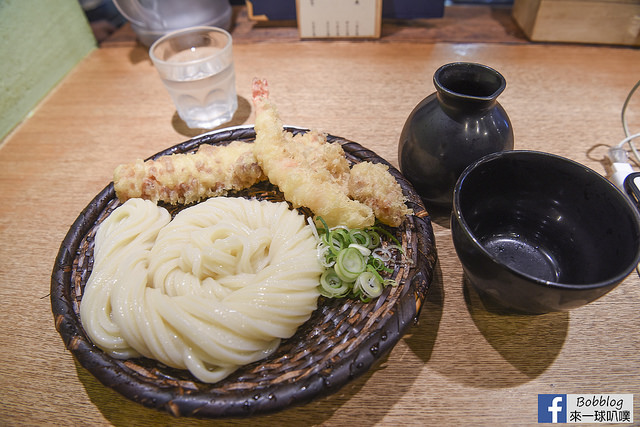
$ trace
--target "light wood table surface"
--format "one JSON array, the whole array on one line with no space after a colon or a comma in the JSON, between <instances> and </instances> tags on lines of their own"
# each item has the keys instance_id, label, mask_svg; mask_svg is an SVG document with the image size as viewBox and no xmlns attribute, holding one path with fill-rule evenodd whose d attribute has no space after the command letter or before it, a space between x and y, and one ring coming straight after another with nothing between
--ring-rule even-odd
<instances>
[{"instance_id":1,"label":"light wood table surface","mask_svg":"<svg viewBox=\"0 0 640 427\"><path fill-rule=\"evenodd\" d=\"M139 44L123 42L98 48L81 62L0 146L0 326L0 425L212 425L210 421L176 418L137 405L104 386L74 361L55 329L49 299L50 276L60 243L82 209L109 183L116 165L148 156L203 132L188 129L178 116L149 59L146 49ZM487 310L467 286L452 244L447 215L432 216L439 257L434 281L418 322L378 366L332 396L306 405L249 420L226 420L215 425L537 425L537 395L543 393L634 393L635 424L640 425L640 280L635 272L611 293L589 305L569 312L534 316L500 315ZM435 43L427 41L329 42L294 41L237 43L234 47L239 109L230 125L253 124L254 112L250 102L250 87L253 76L268 78L274 99L286 124L320 129L364 145L397 166L397 142L405 119L419 101L434 91L431 76L442 63L468 60L491 65L505 76L508 86L499 99L513 122L516 148L541 150L569 157L607 175L606 149L624 137L619 114L626 96L640 75L640 50L616 47L512 43ZM630 129L640 131L640 93L629 106Z\"/></svg>"}]
</instances>

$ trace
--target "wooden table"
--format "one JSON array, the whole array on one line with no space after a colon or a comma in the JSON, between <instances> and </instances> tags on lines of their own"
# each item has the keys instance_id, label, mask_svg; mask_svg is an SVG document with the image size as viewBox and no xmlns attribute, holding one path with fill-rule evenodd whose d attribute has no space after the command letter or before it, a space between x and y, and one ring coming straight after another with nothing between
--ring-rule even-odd
<instances>
[{"instance_id":1,"label":"wooden table","mask_svg":"<svg viewBox=\"0 0 640 427\"><path fill-rule=\"evenodd\" d=\"M146 49L134 41L118 41L96 50L77 66L0 146L0 296L1 300L0 425L209 425L201 420L179 420L136 404L105 387L75 362L55 330L49 302L50 276L59 245L78 214L111 179L113 170L120 163L146 157L195 135L179 118L148 57ZM474 293L468 290L452 244L447 216L433 216L439 258L435 279L418 322L380 365L337 393L314 403L250 420L252 425L537 425L537 395L543 393L633 393L636 426L640 421L640 280L635 272L613 291L593 304L569 312L534 316L500 315L487 311ZM507 87L499 100L510 115L515 130L516 148L548 151L574 159L606 175L606 149L624 137L619 115L624 101L639 75L640 50L615 47L532 44L520 41L503 43L443 43L431 40L383 40L372 42L282 40L235 44L234 51L240 107L230 125L253 124L254 112L250 102L250 81L255 75L269 79L273 97L286 124L317 128L360 143L397 165L397 143L405 118L420 100L433 91L432 74L441 64L454 61L475 61L495 67L506 77ZM629 105L629 127L640 131L640 93ZM226 420L223 425L246 424L246 420Z\"/></svg>"}]
</instances>

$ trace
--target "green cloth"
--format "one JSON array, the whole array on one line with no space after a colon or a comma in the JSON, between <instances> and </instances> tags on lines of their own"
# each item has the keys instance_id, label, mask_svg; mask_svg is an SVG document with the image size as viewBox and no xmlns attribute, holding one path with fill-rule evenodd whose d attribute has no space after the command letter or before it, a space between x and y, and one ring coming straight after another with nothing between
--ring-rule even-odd
<instances>
[{"instance_id":1,"label":"green cloth","mask_svg":"<svg viewBox=\"0 0 640 427\"><path fill-rule=\"evenodd\" d=\"M15 126L25 119L50 90L55 87L66 74L96 46L96 41L78 0L0 0L0 139L4 138Z\"/></svg>"}]
</instances>

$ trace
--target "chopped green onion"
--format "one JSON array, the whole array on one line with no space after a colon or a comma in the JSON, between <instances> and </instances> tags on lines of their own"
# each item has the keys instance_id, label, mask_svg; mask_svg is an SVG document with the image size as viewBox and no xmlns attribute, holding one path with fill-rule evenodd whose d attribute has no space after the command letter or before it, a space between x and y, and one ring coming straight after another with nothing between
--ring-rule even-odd
<instances>
[{"instance_id":1,"label":"chopped green onion","mask_svg":"<svg viewBox=\"0 0 640 427\"><path fill-rule=\"evenodd\" d=\"M393 273L393 269L389 267L388 263L393 262L392 250L403 251L397 239L385 229L378 227L372 227L364 229L349 229L343 226L329 228L326 223L321 217L317 217L315 223L309 219L310 224L315 226L314 234L318 242L317 250L320 262L325 269L321 277L319 289L323 296L331 298L341 298L350 295L364 302L368 302L381 295L384 288L388 286L397 286L397 282L390 278L383 278L380 272ZM381 234L391 239L395 243L382 248ZM322 224L322 228L318 227L318 223Z\"/></svg>"},{"instance_id":2,"label":"chopped green onion","mask_svg":"<svg viewBox=\"0 0 640 427\"><path fill-rule=\"evenodd\" d=\"M376 270L381 270L385 268L385 263L380 258L372 257L369 260L368 265L373 267Z\"/></svg>"},{"instance_id":3,"label":"chopped green onion","mask_svg":"<svg viewBox=\"0 0 640 427\"><path fill-rule=\"evenodd\" d=\"M366 296L371 298L375 298L382 294L383 286L383 281L379 280L379 276L377 276L371 272L367 271L359 275L354 284L354 289L358 289Z\"/></svg>"},{"instance_id":4,"label":"chopped green onion","mask_svg":"<svg viewBox=\"0 0 640 427\"><path fill-rule=\"evenodd\" d=\"M380 236L377 232L373 230L369 230L369 235L371 239L371 242L368 248L371 249L377 248L381 244L381 240Z\"/></svg>"},{"instance_id":5,"label":"chopped green onion","mask_svg":"<svg viewBox=\"0 0 640 427\"><path fill-rule=\"evenodd\" d=\"M360 274L366 270L366 261L364 257L358 249L348 247L341 250L336 260L334 267L336 274L343 280L349 282L355 281Z\"/></svg>"},{"instance_id":6,"label":"chopped green onion","mask_svg":"<svg viewBox=\"0 0 640 427\"><path fill-rule=\"evenodd\" d=\"M367 272L368 272L374 275L378 280L378 281L383 282L384 280L380 275L376 269L369 265L367 267Z\"/></svg>"},{"instance_id":7,"label":"chopped green onion","mask_svg":"<svg viewBox=\"0 0 640 427\"><path fill-rule=\"evenodd\" d=\"M320 293L324 296L331 298L335 297L338 298L346 296L349 292L350 288L347 283L346 283L339 278L333 269L327 269L322 273L320 280Z\"/></svg>"},{"instance_id":8,"label":"chopped green onion","mask_svg":"<svg viewBox=\"0 0 640 427\"><path fill-rule=\"evenodd\" d=\"M354 243L364 246L368 248L371 245L372 239L369 233L363 230L359 229L354 229L349 231L349 235Z\"/></svg>"},{"instance_id":9,"label":"chopped green onion","mask_svg":"<svg viewBox=\"0 0 640 427\"><path fill-rule=\"evenodd\" d=\"M341 229L335 229L330 231L326 235L326 242L336 253L348 246L348 242L349 240L348 235L348 231Z\"/></svg>"},{"instance_id":10,"label":"chopped green onion","mask_svg":"<svg viewBox=\"0 0 640 427\"><path fill-rule=\"evenodd\" d=\"M317 218L323 225L323 231L324 233L328 233L329 232L329 228L327 224L322 217L317 217Z\"/></svg>"},{"instance_id":11,"label":"chopped green onion","mask_svg":"<svg viewBox=\"0 0 640 427\"><path fill-rule=\"evenodd\" d=\"M319 244L317 248L318 256L320 260L321 265L326 268L331 267L335 264L335 257L329 254L331 248L325 245Z\"/></svg>"},{"instance_id":12,"label":"chopped green onion","mask_svg":"<svg viewBox=\"0 0 640 427\"><path fill-rule=\"evenodd\" d=\"M383 286L392 286L394 287L398 285L398 284L395 280L391 279L385 279L383 282Z\"/></svg>"},{"instance_id":13,"label":"chopped green onion","mask_svg":"<svg viewBox=\"0 0 640 427\"><path fill-rule=\"evenodd\" d=\"M373 227L373 230L378 231L379 231L386 236L392 240L397 246L397 247L401 247L401 245L397 239L390 233L386 230L380 227Z\"/></svg>"},{"instance_id":14,"label":"chopped green onion","mask_svg":"<svg viewBox=\"0 0 640 427\"><path fill-rule=\"evenodd\" d=\"M351 243L349 246L349 248L354 248L358 250L364 257L368 257L371 253L371 250L366 247L356 243Z\"/></svg>"}]
</instances>

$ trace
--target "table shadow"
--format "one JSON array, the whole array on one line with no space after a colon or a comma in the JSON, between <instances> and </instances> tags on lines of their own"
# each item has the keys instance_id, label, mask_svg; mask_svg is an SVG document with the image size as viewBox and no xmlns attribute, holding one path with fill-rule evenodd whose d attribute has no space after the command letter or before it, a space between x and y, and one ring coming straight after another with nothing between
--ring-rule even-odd
<instances>
[{"instance_id":1,"label":"table shadow","mask_svg":"<svg viewBox=\"0 0 640 427\"><path fill-rule=\"evenodd\" d=\"M430 204L429 202L422 199L425 206L433 223L437 224L446 229L450 229L450 222L452 211L452 206L447 207L435 205Z\"/></svg>"},{"instance_id":2,"label":"table shadow","mask_svg":"<svg viewBox=\"0 0 640 427\"><path fill-rule=\"evenodd\" d=\"M216 127L211 129L193 128L188 127L186 123L182 120L176 111L171 120L174 130L180 134L190 138L195 137L204 133L219 129L241 125L245 123L249 117L252 110L251 103L243 97L239 96L237 97L238 103L238 107L231 120Z\"/></svg>"},{"instance_id":3,"label":"table shadow","mask_svg":"<svg viewBox=\"0 0 640 427\"><path fill-rule=\"evenodd\" d=\"M444 300L444 291L441 268L438 260L434 266L433 278L421 310L420 315L415 325L407 331L407 333L403 339L416 356L425 364L430 360L436 340L443 312Z\"/></svg>"},{"instance_id":4,"label":"table shadow","mask_svg":"<svg viewBox=\"0 0 640 427\"><path fill-rule=\"evenodd\" d=\"M147 62L153 64L149 55L149 47L143 45L140 41L136 39L135 46L134 44L129 52L129 59L131 63L135 65L140 63Z\"/></svg>"},{"instance_id":5,"label":"table shadow","mask_svg":"<svg viewBox=\"0 0 640 427\"><path fill-rule=\"evenodd\" d=\"M305 404L282 410L271 414L257 415L247 418L201 419L195 418L180 418L161 411L149 408L128 399L112 389L103 385L89 372L74 359L78 378L86 390L88 398L111 424L117 427L150 426L195 426L212 425L221 426L250 425L256 427L303 425L308 426L324 424L344 405L359 392L376 373L386 369L388 355L381 358L375 366L334 393ZM383 399L376 398L376 410L362 414L361 421L367 425L378 423L412 385L394 383L394 389Z\"/></svg>"},{"instance_id":6,"label":"table shadow","mask_svg":"<svg viewBox=\"0 0 640 427\"><path fill-rule=\"evenodd\" d=\"M438 267L434 273L434 282L430 290L417 327L413 328L404 339L416 356L431 369L456 382L475 388L485 389L514 387L535 379L548 369L561 351L568 332L569 314L565 312L540 315L524 315L508 313L492 303L481 298L464 278L461 302L454 301L445 305L445 294L448 284L444 283L441 271ZM445 316L446 320L443 331L442 321ZM465 308L470 317L464 316Z\"/></svg>"},{"instance_id":7,"label":"table shadow","mask_svg":"<svg viewBox=\"0 0 640 427\"><path fill-rule=\"evenodd\" d=\"M559 312L535 315L525 314L518 314L510 312L478 293L465 275L463 281L463 293L467 308L476 327L489 344L511 365L524 375L524 379L534 379L543 373L556 359L562 348L567 336L569 324L569 312ZM506 377L503 382L508 383Z\"/></svg>"}]
</instances>

